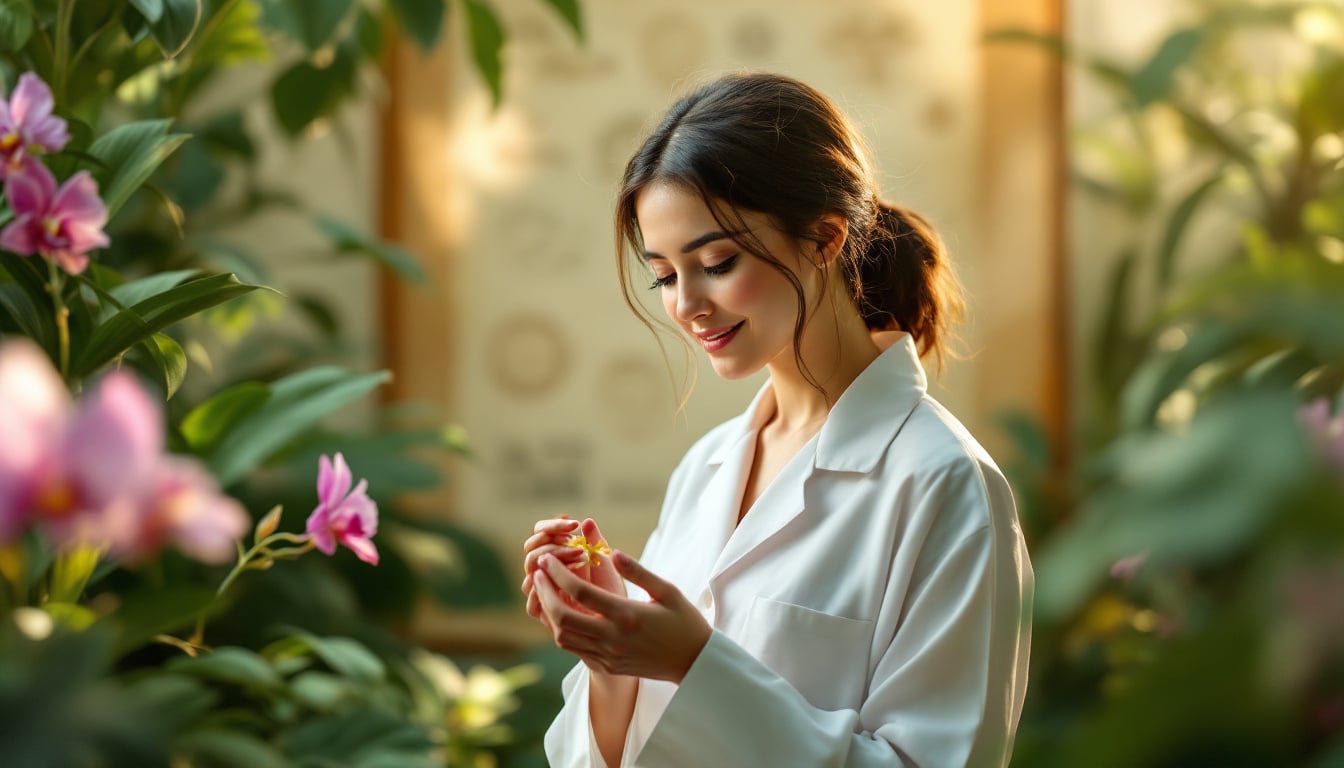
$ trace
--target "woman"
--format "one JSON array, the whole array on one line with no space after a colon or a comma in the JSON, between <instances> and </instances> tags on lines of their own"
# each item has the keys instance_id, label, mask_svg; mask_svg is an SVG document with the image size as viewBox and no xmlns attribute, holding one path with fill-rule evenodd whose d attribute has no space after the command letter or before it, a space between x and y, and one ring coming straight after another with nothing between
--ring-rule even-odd
<instances>
[{"instance_id":1,"label":"woman","mask_svg":"<svg viewBox=\"0 0 1344 768\"><path fill-rule=\"evenodd\" d=\"M629 162L617 206L618 252L630 245L649 269L669 320L704 348L717 374L738 379L766 367L771 375L745 413L712 430L692 447L671 477L661 516L639 562L619 551L606 556L594 521L541 520L523 547L528 611L551 629L557 645L582 659L564 682L565 705L546 737L547 755L555 766L1000 766L1007 762L1026 684L1032 574L1008 486L988 455L950 414L928 396L920 356L932 352L941 361L950 321L961 304L940 243L919 216L879 201L859 137L825 95L778 74L748 74L722 78L680 99ZM628 268L619 252L619 269L630 305Z\"/></svg>"}]
</instances>

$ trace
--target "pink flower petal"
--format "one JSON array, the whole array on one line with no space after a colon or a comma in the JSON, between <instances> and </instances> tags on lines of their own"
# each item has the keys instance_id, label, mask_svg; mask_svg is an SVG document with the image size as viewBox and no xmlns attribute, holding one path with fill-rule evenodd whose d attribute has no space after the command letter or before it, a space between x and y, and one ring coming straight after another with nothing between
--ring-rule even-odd
<instances>
[{"instance_id":1,"label":"pink flower petal","mask_svg":"<svg viewBox=\"0 0 1344 768\"><path fill-rule=\"evenodd\" d=\"M90 260L88 256L82 253L78 253L70 249L62 249L49 254L61 269L71 275L81 274L87 267Z\"/></svg>"},{"instance_id":2,"label":"pink flower petal","mask_svg":"<svg viewBox=\"0 0 1344 768\"><path fill-rule=\"evenodd\" d=\"M18 84L11 95L9 106L10 116L26 145L38 145L49 151L59 151L69 140L66 120L52 115L54 103L51 91L43 81L30 71L20 76Z\"/></svg>"},{"instance_id":3,"label":"pink flower petal","mask_svg":"<svg viewBox=\"0 0 1344 768\"><path fill-rule=\"evenodd\" d=\"M18 217L0 230L0 247L22 256L31 256L38 251L40 231L40 223L36 222L33 216L26 214Z\"/></svg>"},{"instance_id":4,"label":"pink flower petal","mask_svg":"<svg viewBox=\"0 0 1344 768\"><path fill-rule=\"evenodd\" d=\"M317 549L327 555L333 555L337 545L333 533L327 523L327 517L323 508L319 507L308 519L306 529Z\"/></svg>"},{"instance_id":5,"label":"pink flower petal","mask_svg":"<svg viewBox=\"0 0 1344 768\"><path fill-rule=\"evenodd\" d=\"M5 188L6 198L16 215L31 215L40 220L48 214L57 193L56 179L41 162L29 162L24 165L22 172L9 174L6 179Z\"/></svg>"},{"instance_id":6,"label":"pink flower petal","mask_svg":"<svg viewBox=\"0 0 1344 768\"><path fill-rule=\"evenodd\" d=\"M64 385L47 356L37 345L25 339L13 339L0 345L0 435L5 436L0 441L0 546L11 541L30 516L29 490L45 465L51 463L56 441L55 436L63 432L69 419L70 401Z\"/></svg>"},{"instance_id":7,"label":"pink flower petal","mask_svg":"<svg viewBox=\"0 0 1344 768\"><path fill-rule=\"evenodd\" d=\"M140 484L148 482L163 447L163 415L157 400L151 399L133 375L125 371L115 371L104 378L82 402L67 437L66 458L79 477L83 488L94 502L129 492L138 492Z\"/></svg>"},{"instance_id":8,"label":"pink flower petal","mask_svg":"<svg viewBox=\"0 0 1344 768\"><path fill-rule=\"evenodd\" d=\"M98 194L98 187L96 182L87 171L79 171L62 185L52 204L51 215L73 222L78 222L81 226L99 229L107 222L108 215L106 207Z\"/></svg>"},{"instance_id":9,"label":"pink flower petal","mask_svg":"<svg viewBox=\"0 0 1344 768\"><path fill-rule=\"evenodd\" d=\"M357 537L343 539L343 543L356 554L359 559L372 565L377 565L379 561L379 554L374 544L367 538Z\"/></svg>"}]
</instances>

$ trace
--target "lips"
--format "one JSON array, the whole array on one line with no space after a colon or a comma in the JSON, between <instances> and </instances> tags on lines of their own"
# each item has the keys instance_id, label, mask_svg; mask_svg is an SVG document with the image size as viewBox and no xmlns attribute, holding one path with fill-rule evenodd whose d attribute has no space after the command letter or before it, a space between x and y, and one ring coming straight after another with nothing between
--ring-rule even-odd
<instances>
[{"instance_id":1,"label":"lips","mask_svg":"<svg viewBox=\"0 0 1344 768\"><path fill-rule=\"evenodd\" d=\"M705 351L711 354L715 353L723 349L733 341L737 332L744 326L745 320L726 329L705 331L696 333Z\"/></svg>"}]
</instances>

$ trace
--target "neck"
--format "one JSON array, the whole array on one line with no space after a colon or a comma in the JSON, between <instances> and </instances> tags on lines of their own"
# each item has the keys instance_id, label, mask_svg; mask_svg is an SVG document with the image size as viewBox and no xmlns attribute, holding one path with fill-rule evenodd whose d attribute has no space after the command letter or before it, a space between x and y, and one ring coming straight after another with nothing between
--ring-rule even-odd
<instances>
[{"instance_id":1,"label":"neck","mask_svg":"<svg viewBox=\"0 0 1344 768\"><path fill-rule=\"evenodd\" d=\"M781 434L817 430L825 420L830 410L845 390L881 352L852 303L845 297L843 304L827 303L815 308L801 338L800 357L813 381L808 380L790 348L768 364L775 401L775 411L766 425ZM814 383L822 387L819 392Z\"/></svg>"}]
</instances>

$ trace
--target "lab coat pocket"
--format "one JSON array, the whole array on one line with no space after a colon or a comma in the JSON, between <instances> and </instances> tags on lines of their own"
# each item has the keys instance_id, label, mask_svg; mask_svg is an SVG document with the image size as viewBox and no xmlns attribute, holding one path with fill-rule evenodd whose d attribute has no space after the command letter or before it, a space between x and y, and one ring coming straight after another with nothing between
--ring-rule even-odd
<instances>
[{"instance_id":1,"label":"lab coat pocket","mask_svg":"<svg viewBox=\"0 0 1344 768\"><path fill-rule=\"evenodd\" d=\"M873 622L836 616L802 606L757 596L754 600L745 629L743 647L767 667L787 680L813 705L826 710L858 709L865 691Z\"/></svg>"}]
</instances>

